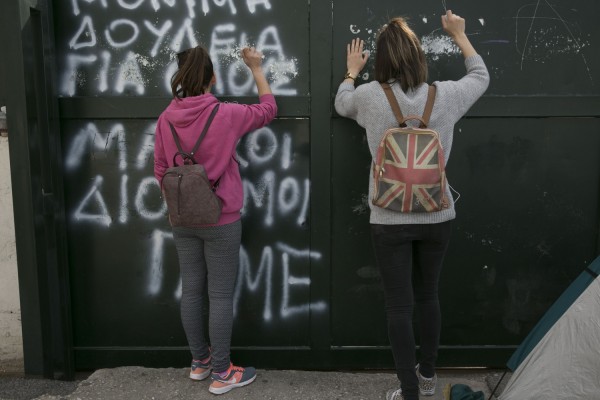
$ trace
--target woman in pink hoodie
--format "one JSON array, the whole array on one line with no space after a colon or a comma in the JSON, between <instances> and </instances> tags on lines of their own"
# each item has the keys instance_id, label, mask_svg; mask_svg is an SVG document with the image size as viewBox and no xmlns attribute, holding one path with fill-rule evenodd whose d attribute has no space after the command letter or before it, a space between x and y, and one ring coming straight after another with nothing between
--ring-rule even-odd
<instances>
[{"instance_id":1,"label":"woman in pink hoodie","mask_svg":"<svg viewBox=\"0 0 600 400\"><path fill-rule=\"evenodd\" d=\"M209 55L203 47L199 46L178 54L178 70L172 78L172 91L174 98L158 119L155 138L155 177L160 182L167 169L173 166L173 157L178 151L168 124L174 125L183 149L192 149L215 106L219 108L194 158L196 162L204 166L209 179L213 184L219 180L216 193L222 202L222 211L219 221L213 225L186 227L173 227L173 235L178 253L182 282L181 317L193 360L191 366L190 379L201 380L211 376L212 380L209 391L214 394L221 394L253 382L257 376L253 367L244 368L233 365L230 360L230 347L233 318L233 295L239 264L239 252L241 237L241 210L243 203L243 188L235 153L237 143L244 134L269 124L277 114L276 103L262 69L262 54L253 48L242 49L242 57L254 77L259 97L259 104L246 105L231 103L221 103L210 91L216 80ZM210 302L209 321L210 348L204 333L203 300L207 294Z\"/></svg>"}]
</instances>

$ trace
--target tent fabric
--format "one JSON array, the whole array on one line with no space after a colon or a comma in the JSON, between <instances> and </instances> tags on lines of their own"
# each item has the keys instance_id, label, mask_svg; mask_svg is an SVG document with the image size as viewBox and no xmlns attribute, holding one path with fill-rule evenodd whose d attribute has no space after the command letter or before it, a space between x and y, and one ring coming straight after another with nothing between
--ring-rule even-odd
<instances>
[{"instance_id":1,"label":"tent fabric","mask_svg":"<svg viewBox=\"0 0 600 400\"><path fill-rule=\"evenodd\" d=\"M584 271L585 279L592 281L579 293L575 293L582 288L574 283L567 290L570 296L579 294L569 307L559 316L553 306L549 311L550 317L556 321L541 335L541 339L536 343L530 340L525 344L532 347L517 365L518 365L502 394L498 400L572 400L577 399L600 400L600 278L592 279L592 273ZM594 268L590 268L592 272L596 271L600 263L597 258ZM563 305L559 300L556 304Z\"/></svg>"},{"instance_id":2,"label":"tent fabric","mask_svg":"<svg viewBox=\"0 0 600 400\"><path fill-rule=\"evenodd\" d=\"M546 313L509 359L507 365L510 370L515 371L522 362L558 320L595 279L600 273L600 257L598 257L572 283Z\"/></svg>"}]
</instances>

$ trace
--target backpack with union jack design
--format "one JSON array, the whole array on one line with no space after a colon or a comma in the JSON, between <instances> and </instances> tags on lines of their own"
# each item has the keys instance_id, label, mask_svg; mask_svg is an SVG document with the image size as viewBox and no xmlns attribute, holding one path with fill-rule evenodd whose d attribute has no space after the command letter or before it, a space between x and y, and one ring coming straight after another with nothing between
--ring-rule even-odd
<instances>
[{"instance_id":1,"label":"backpack with union jack design","mask_svg":"<svg viewBox=\"0 0 600 400\"><path fill-rule=\"evenodd\" d=\"M381 139L373 165L374 191L372 202L376 206L394 211L405 213L413 213L436 212L448 207L448 202L445 189L446 185L445 164L443 149L437 132L427 128L435 99L435 86L430 86L423 116L411 115L403 117L401 110L389 84L381 83L383 89L399 124L399 127L387 129ZM412 127L405 123L410 120L416 120L421 121L419 127Z\"/></svg>"}]
</instances>

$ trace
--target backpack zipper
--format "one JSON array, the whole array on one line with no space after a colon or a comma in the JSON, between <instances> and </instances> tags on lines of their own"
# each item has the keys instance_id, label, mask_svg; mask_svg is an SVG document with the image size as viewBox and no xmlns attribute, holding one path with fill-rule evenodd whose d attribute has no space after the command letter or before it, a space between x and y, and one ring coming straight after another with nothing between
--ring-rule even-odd
<instances>
[{"instance_id":1,"label":"backpack zipper","mask_svg":"<svg viewBox=\"0 0 600 400\"><path fill-rule=\"evenodd\" d=\"M178 215L180 215L180 208L181 190L181 183L183 175L182 174L178 174L178 194L177 199L178 203L177 206L178 210L177 211Z\"/></svg>"}]
</instances>

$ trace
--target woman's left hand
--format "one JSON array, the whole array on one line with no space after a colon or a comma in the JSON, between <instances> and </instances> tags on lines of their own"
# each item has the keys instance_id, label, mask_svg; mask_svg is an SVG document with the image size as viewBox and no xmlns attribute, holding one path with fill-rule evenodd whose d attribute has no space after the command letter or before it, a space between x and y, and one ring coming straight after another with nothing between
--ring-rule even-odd
<instances>
[{"instance_id":1,"label":"woman's left hand","mask_svg":"<svg viewBox=\"0 0 600 400\"><path fill-rule=\"evenodd\" d=\"M351 43L347 45L347 71L354 76L358 76L364 67L369 57L369 52L363 52L364 45L364 41L360 39L353 39Z\"/></svg>"}]
</instances>

